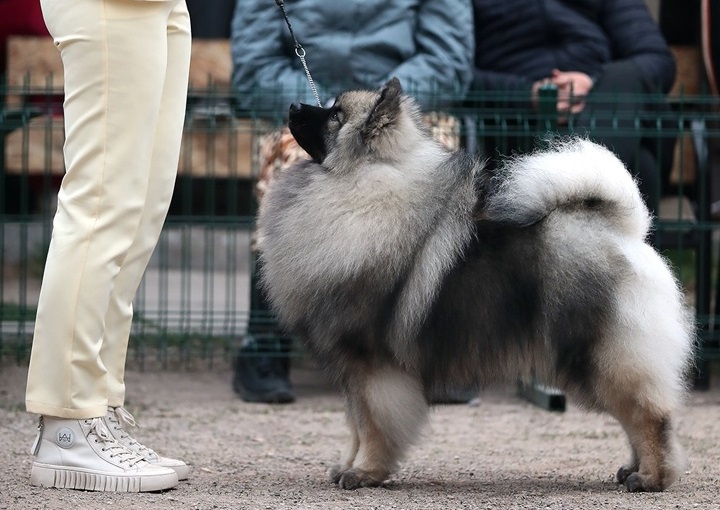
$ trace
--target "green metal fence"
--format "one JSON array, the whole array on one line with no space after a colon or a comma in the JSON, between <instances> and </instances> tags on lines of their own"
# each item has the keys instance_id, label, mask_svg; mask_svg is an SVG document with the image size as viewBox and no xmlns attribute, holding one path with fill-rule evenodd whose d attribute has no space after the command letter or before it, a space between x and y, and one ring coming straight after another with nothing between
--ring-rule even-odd
<instances>
[{"instance_id":1,"label":"green metal fence","mask_svg":"<svg viewBox=\"0 0 720 510\"><path fill-rule=\"evenodd\" d=\"M248 331L272 337L279 335L272 315L258 304L254 282L254 261L249 248L256 210L251 188L257 169L258 145L263 134L281 125L283 120L258 112L237 112L231 98L210 89L191 91L177 184L168 219L134 304L135 318L132 331L130 361L144 366L211 366L227 362ZM720 228L713 205L720 197L711 187L716 184L713 151L720 141L720 101L712 96L646 97L647 109L629 114L621 105L637 98L617 94L595 99L608 103L597 126L608 122L617 135L630 136L641 134L653 142L658 155L670 145L672 154L671 175L657 197L662 205L654 243L672 260L698 318L699 360L720 359L720 308L717 302L717 250ZM56 193L62 174L62 126L60 92L50 84L42 89L1 87L3 107L0 116L0 232L0 359L27 362L43 265L50 236ZM565 119L555 111L554 91L543 92L538 110L528 109L526 98L506 93L486 93L447 110L460 120L462 143L468 148L491 155L532 149L552 137L579 132L573 118Z\"/></svg>"}]
</instances>

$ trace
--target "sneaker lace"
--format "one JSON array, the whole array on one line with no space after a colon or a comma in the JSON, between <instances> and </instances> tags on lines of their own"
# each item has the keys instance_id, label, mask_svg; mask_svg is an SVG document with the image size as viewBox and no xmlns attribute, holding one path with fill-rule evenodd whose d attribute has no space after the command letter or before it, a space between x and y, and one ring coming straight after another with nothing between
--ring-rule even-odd
<instances>
[{"instance_id":1,"label":"sneaker lace","mask_svg":"<svg viewBox=\"0 0 720 510\"><path fill-rule=\"evenodd\" d=\"M118 407L110 408L109 419L114 425L114 427L120 434L120 438L127 441L129 445L138 449L138 453L144 457L153 456L157 456L156 452L140 443L131 436L125 429L125 427L134 427L138 426L132 414L123 407L119 406Z\"/></svg>"},{"instance_id":2,"label":"sneaker lace","mask_svg":"<svg viewBox=\"0 0 720 510\"><path fill-rule=\"evenodd\" d=\"M140 462L144 462L144 458L117 442L111 434L104 423L101 418L94 418L84 421L90 425L90 433L95 436L95 441L99 443L103 442L102 451L108 453L110 458L116 458L121 463L127 463L131 468Z\"/></svg>"}]
</instances>

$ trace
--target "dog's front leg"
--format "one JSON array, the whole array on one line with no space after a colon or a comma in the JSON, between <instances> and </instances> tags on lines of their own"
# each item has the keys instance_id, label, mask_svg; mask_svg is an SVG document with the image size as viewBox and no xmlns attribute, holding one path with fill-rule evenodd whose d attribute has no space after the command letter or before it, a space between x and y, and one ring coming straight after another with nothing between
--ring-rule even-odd
<instances>
[{"instance_id":1,"label":"dog's front leg","mask_svg":"<svg viewBox=\"0 0 720 510\"><path fill-rule=\"evenodd\" d=\"M352 410L349 405L346 411L346 420L351 432L351 440L342 462L338 465L336 465L331 468L330 475L332 481L337 484L339 483L342 476L347 470L351 468L359 450L360 441L358 428L356 424L356 420L352 418Z\"/></svg>"},{"instance_id":2,"label":"dog's front leg","mask_svg":"<svg viewBox=\"0 0 720 510\"><path fill-rule=\"evenodd\" d=\"M394 472L409 446L414 442L427 418L427 406L420 381L397 367L385 365L368 367L355 371L346 394L348 420L353 433L351 447L344 463L333 472L333 480L345 489L378 486Z\"/></svg>"}]
</instances>

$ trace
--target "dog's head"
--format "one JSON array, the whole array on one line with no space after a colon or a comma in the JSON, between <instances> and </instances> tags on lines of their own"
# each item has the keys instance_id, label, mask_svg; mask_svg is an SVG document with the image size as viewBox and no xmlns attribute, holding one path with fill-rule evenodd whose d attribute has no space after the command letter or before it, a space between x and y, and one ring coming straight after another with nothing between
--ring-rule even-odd
<instances>
[{"instance_id":1,"label":"dog's head","mask_svg":"<svg viewBox=\"0 0 720 510\"><path fill-rule=\"evenodd\" d=\"M298 103L291 105L289 113L289 128L296 141L317 163L332 166L333 160L340 157L339 161L355 160L360 157L392 158L394 152L411 143L414 136L425 134L420 119L418 107L412 99L404 94L398 78L393 78L376 91L361 90L344 92L337 97L332 107L324 108Z\"/></svg>"}]
</instances>

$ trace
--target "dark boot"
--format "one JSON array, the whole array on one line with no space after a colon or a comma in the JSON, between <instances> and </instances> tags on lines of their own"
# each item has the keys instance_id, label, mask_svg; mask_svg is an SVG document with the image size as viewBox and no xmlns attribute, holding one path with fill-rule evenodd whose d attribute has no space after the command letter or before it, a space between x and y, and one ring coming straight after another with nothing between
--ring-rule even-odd
<instances>
[{"instance_id":1,"label":"dark boot","mask_svg":"<svg viewBox=\"0 0 720 510\"><path fill-rule=\"evenodd\" d=\"M260 351L255 343L241 348L235 359L234 367L233 386L234 391L246 402L263 403L293 403L295 398L289 379L289 364L288 353L281 351L272 352Z\"/></svg>"}]
</instances>

